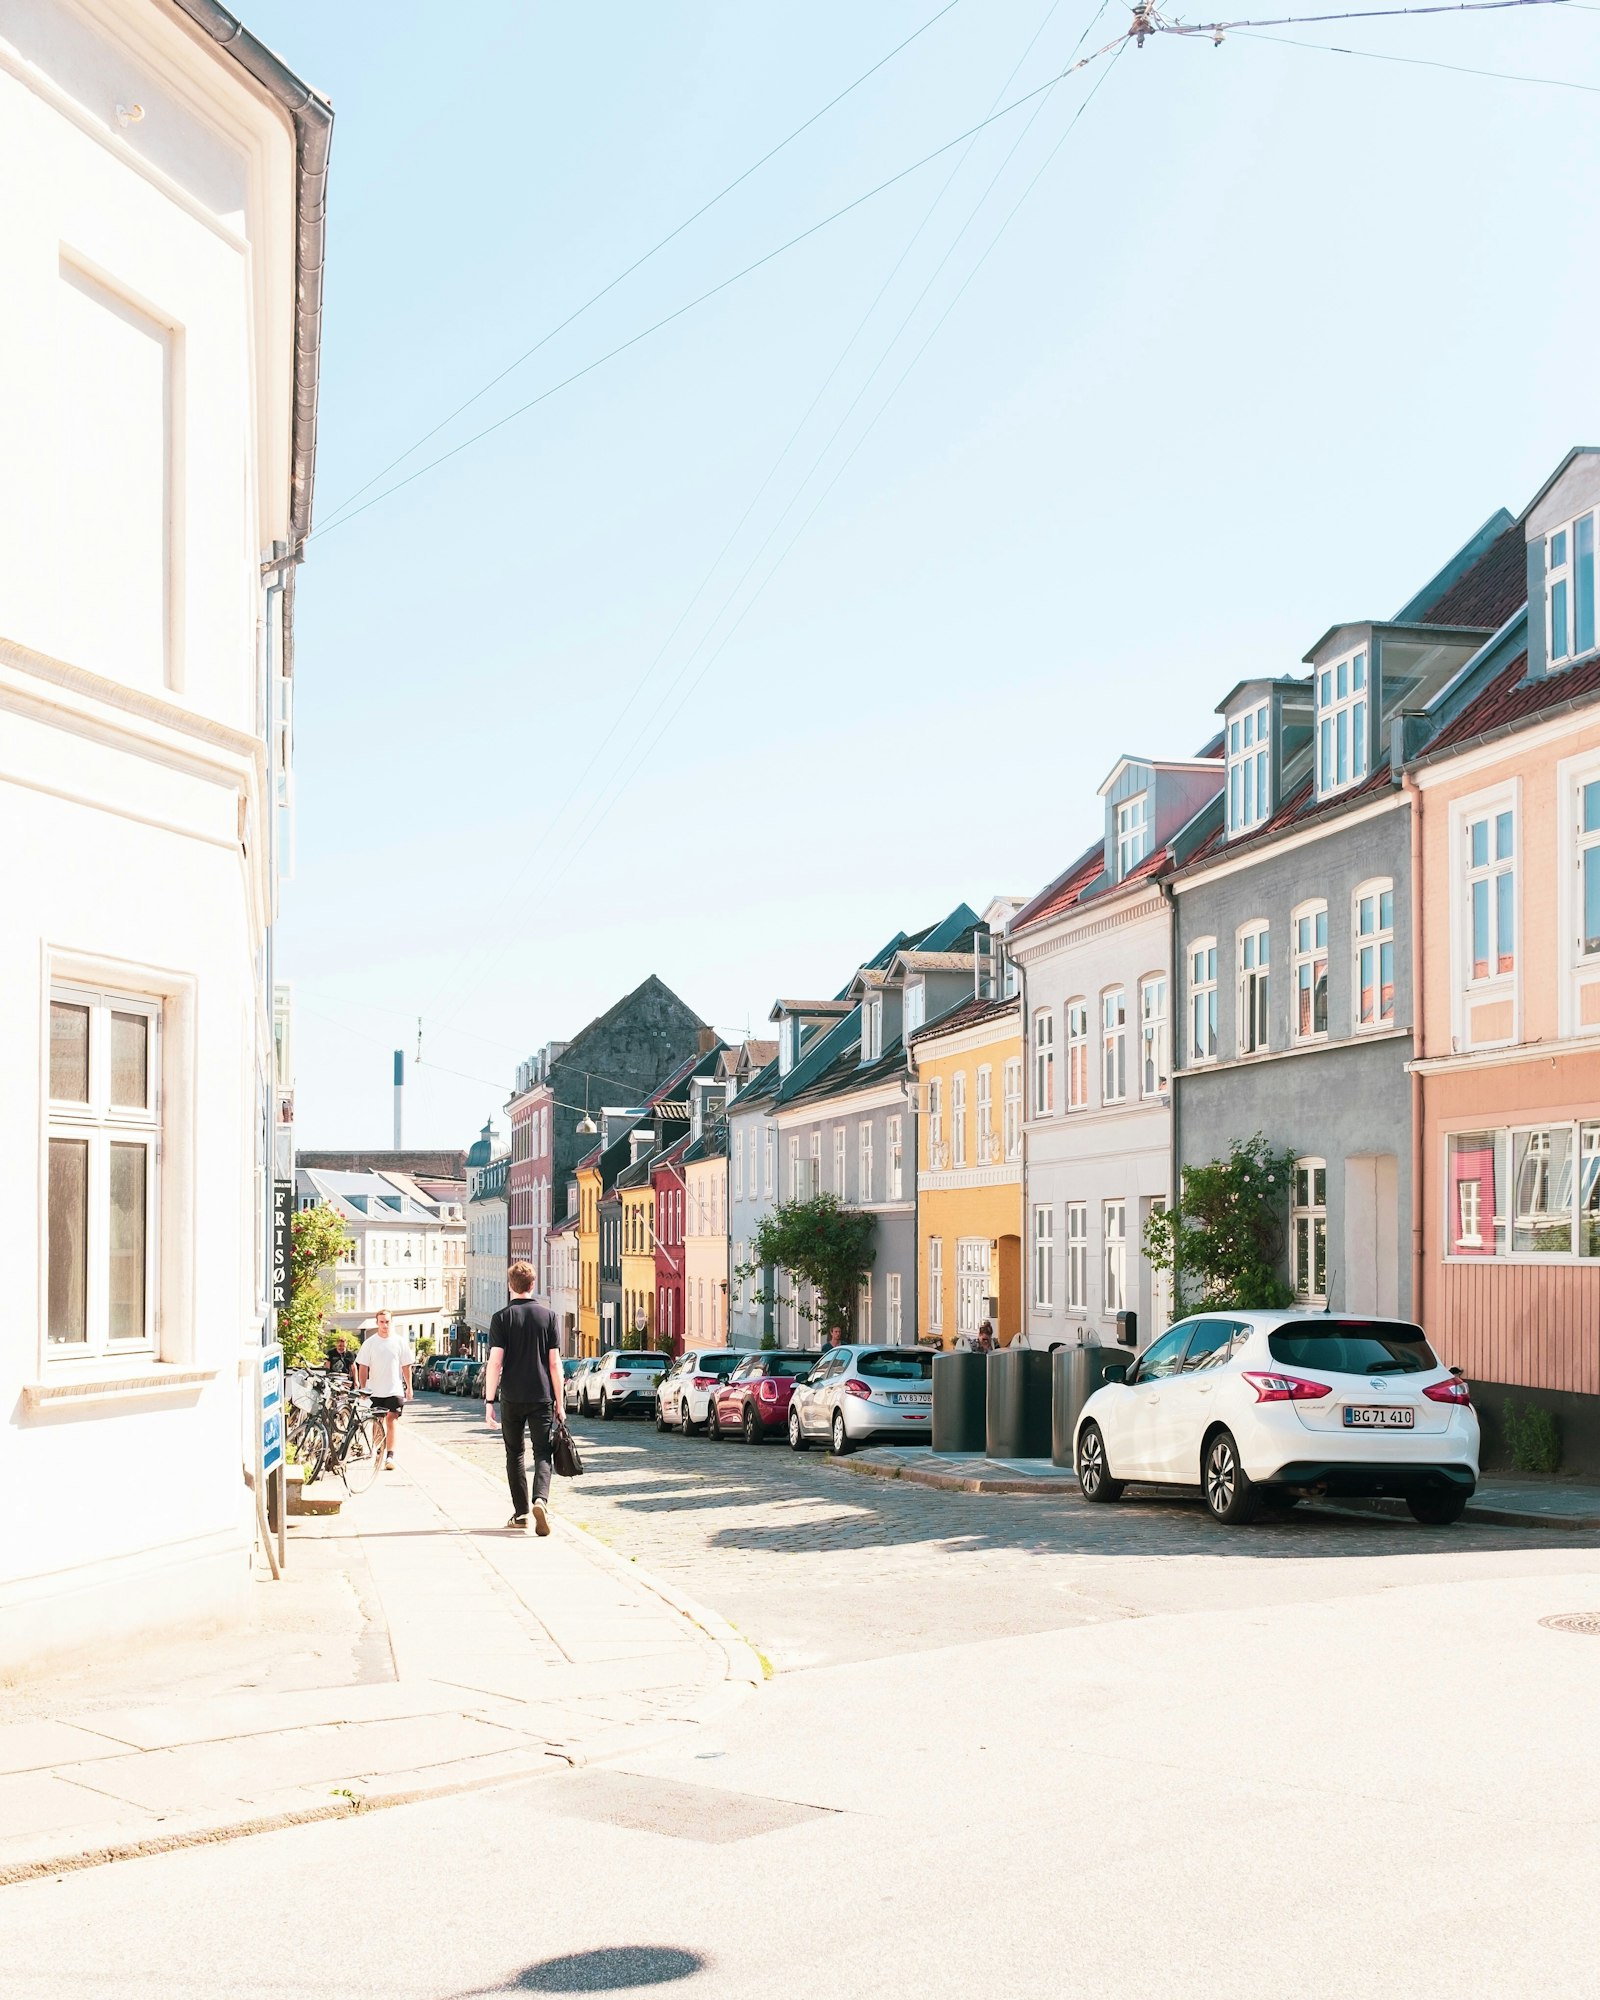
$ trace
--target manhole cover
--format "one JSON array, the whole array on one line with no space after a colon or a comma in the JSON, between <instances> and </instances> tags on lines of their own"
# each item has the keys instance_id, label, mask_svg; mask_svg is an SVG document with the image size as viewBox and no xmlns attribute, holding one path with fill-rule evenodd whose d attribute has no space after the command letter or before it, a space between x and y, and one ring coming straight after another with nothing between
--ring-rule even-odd
<instances>
[{"instance_id":1,"label":"manhole cover","mask_svg":"<svg viewBox=\"0 0 1600 2000\"><path fill-rule=\"evenodd\" d=\"M1575 1613L1548 1616L1539 1621L1542 1626L1555 1630L1583 1635L1600 1636L1600 1612L1587 1611Z\"/></svg>"}]
</instances>

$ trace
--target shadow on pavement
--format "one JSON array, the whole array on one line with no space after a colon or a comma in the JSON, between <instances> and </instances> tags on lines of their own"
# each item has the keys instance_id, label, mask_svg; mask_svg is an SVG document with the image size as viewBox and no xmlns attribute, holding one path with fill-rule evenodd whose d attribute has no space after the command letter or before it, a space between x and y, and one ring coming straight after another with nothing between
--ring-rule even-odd
<instances>
[{"instance_id":1,"label":"shadow on pavement","mask_svg":"<svg viewBox=\"0 0 1600 2000\"><path fill-rule=\"evenodd\" d=\"M500 1987L475 1989L460 2000L475 2000L492 1993L582 1993L623 1992L672 1983L693 1977L707 1965L702 1955L671 1946L635 1945L597 1949L540 1961L525 1968Z\"/></svg>"}]
</instances>

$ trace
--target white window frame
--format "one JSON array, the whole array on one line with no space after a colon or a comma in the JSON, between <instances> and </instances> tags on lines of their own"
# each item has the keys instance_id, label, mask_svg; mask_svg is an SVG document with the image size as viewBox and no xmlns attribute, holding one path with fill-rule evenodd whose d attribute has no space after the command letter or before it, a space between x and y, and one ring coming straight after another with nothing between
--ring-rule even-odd
<instances>
[{"instance_id":1,"label":"white window frame","mask_svg":"<svg viewBox=\"0 0 1600 2000\"><path fill-rule=\"evenodd\" d=\"M858 1283L855 1337L857 1341L871 1342L872 1306L872 1273L868 1271L862 1275Z\"/></svg>"},{"instance_id":2,"label":"white window frame","mask_svg":"<svg viewBox=\"0 0 1600 2000\"><path fill-rule=\"evenodd\" d=\"M858 1204L865 1206L874 1202L873 1126L871 1120L862 1120L858 1127Z\"/></svg>"},{"instance_id":3,"label":"white window frame","mask_svg":"<svg viewBox=\"0 0 1600 2000\"><path fill-rule=\"evenodd\" d=\"M1447 1262L1553 1265L1594 1269L1600 1260L1600 1119L1589 1117L1552 1117L1542 1121L1456 1129L1443 1134L1443 1203L1442 1238ZM1527 1218L1520 1209L1522 1169L1528 1164L1526 1142L1558 1133L1568 1136L1566 1174L1568 1245L1565 1249L1516 1249L1516 1232ZM1475 1206L1476 1235L1467 1234L1464 1214L1462 1233L1456 1234L1450 1208L1457 1183L1452 1178L1452 1146L1462 1138L1489 1138L1494 1165L1495 1199L1493 1213L1483 1213L1480 1196ZM1585 1232L1585 1194L1595 1196L1593 1229ZM1595 1246L1586 1254L1583 1248L1586 1233ZM1538 1212L1553 1217L1560 1211L1547 1209ZM1519 1142L1523 1142L1523 1157L1519 1160Z\"/></svg>"},{"instance_id":4,"label":"white window frame","mask_svg":"<svg viewBox=\"0 0 1600 2000\"><path fill-rule=\"evenodd\" d=\"M1089 1040L1087 996L1075 996L1066 1002L1064 1010L1066 1067L1066 1109L1069 1113L1088 1109L1090 1101L1088 1082L1088 1052Z\"/></svg>"},{"instance_id":5,"label":"white window frame","mask_svg":"<svg viewBox=\"0 0 1600 2000\"><path fill-rule=\"evenodd\" d=\"M993 1117L993 1065L979 1064L976 1071L976 1162L981 1166L995 1164L996 1156Z\"/></svg>"},{"instance_id":6,"label":"white window frame","mask_svg":"<svg viewBox=\"0 0 1600 2000\"><path fill-rule=\"evenodd\" d=\"M928 1321L930 1333L943 1333L943 1238L931 1235L927 1242L929 1315Z\"/></svg>"},{"instance_id":7,"label":"white window frame","mask_svg":"<svg viewBox=\"0 0 1600 2000\"><path fill-rule=\"evenodd\" d=\"M975 1336L986 1315L991 1274L990 1243L989 1238L958 1238L957 1246L957 1336ZM976 1283L981 1277L981 1290Z\"/></svg>"},{"instance_id":8,"label":"white window frame","mask_svg":"<svg viewBox=\"0 0 1600 2000\"><path fill-rule=\"evenodd\" d=\"M1233 838L1263 823L1269 815L1270 787L1270 700L1260 702L1227 718L1226 755L1227 787L1227 830Z\"/></svg>"},{"instance_id":9,"label":"white window frame","mask_svg":"<svg viewBox=\"0 0 1600 2000\"><path fill-rule=\"evenodd\" d=\"M1034 1204L1031 1233L1032 1271L1032 1296L1034 1308L1040 1311L1053 1311L1054 1273L1054 1210L1049 1203Z\"/></svg>"},{"instance_id":10,"label":"white window frame","mask_svg":"<svg viewBox=\"0 0 1600 2000\"><path fill-rule=\"evenodd\" d=\"M882 1033L883 1011L881 996L874 995L862 1002L861 1059L863 1064L877 1061L882 1055Z\"/></svg>"},{"instance_id":11,"label":"white window frame","mask_svg":"<svg viewBox=\"0 0 1600 2000\"><path fill-rule=\"evenodd\" d=\"M776 1145L776 1128L769 1125L764 1130L764 1198L771 1199L774 1192L774 1184Z\"/></svg>"},{"instance_id":12,"label":"white window frame","mask_svg":"<svg viewBox=\"0 0 1600 2000\"><path fill-rule=\"evenodd\" d=\"M1151 852L1150 796L1147 789L1116 804L1114 811L1115 879L1122 882Z\"/></svg>"},{"instance_id":13,"label":"white window frame","mask_svg":"<svg viewBox=\"0 0 1600 2000\"><path fill-rule=\"evenodd\" d=\"M40 1205L46 1251L39 1289L40 1345L48 1367L116 1356L155 1356L161 1341L160 1281L161 1273L165 1027L161 997L57 978L48 985L47 1003L85 1009L88 1014L88 1096L81 1101L50 1098L50 1016L46 1008L43 1093L46 1116L45 1178ZM86 1146L86 1226L84 1250L84 1341L52 1341L49 1321L48 1180L49 1143L53 1141ZM110 1174L112 1146L138 1146L145 1154L143 1325L136 1334L113 1338L110 1332ZM110 1029L112 1013L135 1015L147 1021L147 1107L114 1106L110 1099Z\"/></svg>"},{"instance_id":14,"label":"white window frame","mask_svg":"<svg viewBox=\"0 0 1600 2000\"><path fill-rule=\"evenodd\" d=\"M1102 1269L1102 1313L1108 1317L1127 1309L1127 1270L1126 1199L1111 1199L1102 1203L1103 1248Z\"/></svg>"},{"instance_id":15,"label":"white window frame","mask_svg":"<svg viewBox=\"0 0 1600 2000\"><path fill-rule=\"evenodd\" d=\"M924 1026L926 1021L926 982L921 979L906 980L902 1004L902 1039L909 1042L911 1036Z\"/></svg>"},{"instance_id":16,"label":"white window frame","mask_svg":"<svg viewBox=\"0 0 1600 2000\"><path fill-rule=\"evenodd\" d=\"M1023 1062L1019 1057L1006 1060L1003 1075L1004 1102L1003 1115L1003 1144L1005 1161L1010 1162L1020 1158L1022 1150L1023 1120Z\"/></svg>"},{"instance_id":17,"label":"white window frame","mask_svg":"<svg viewBox=\"0 0 1600 2000\"><path fill-rule=\"evenodd\" d=\"M1100 996L1101 1030L1101 1103L1107 1105L1121 1103L1127 1098L1127 995L1125 986L1119 984L1102 990Z\"/></svg>"},{"instance_id":18,"label":"white window frame","mask_svg":"<svg viewBox=\"0 0 1600 2000\"><path fill-rule=\"evenodd\" d=\"M1370 773L1371 701L1372 696L1371 649L1365 642L1317 669L1315 680L1315 762L1318 799L1335 796L1364 781ZM1341 740L1346 754L1341 775L1339 755Z\"/></svg>"},{"instance_id":19,"label":"white window frame","mask_svg":"<svg viewBox=\"0 0 1600 2000\"><path fill-rule=\"evenodd\" d=\"M1204 937L1191 942L1186 951L1188 986L1189 1066L1196 1067L1217 1061L1218 1014L1217 941L1215 937Z\"/></svg>"},{"instance_id":20,"label":"white window frame","mask_svg":"<svg viewBox=\"0 0 1600 2000\"><path fill-rule=\"evenodd\" d=\"M789 1134L788 1152L789 1170L789 1199L793 1201L801 1199L800 1183L801 1161L799 1133Z\"/></svg>"},{"instance_id":21,"label":"white window frame","mask_svg":"<svg viewBox=\"0 0 1600 2000\"><path fill-rule=\"evenodd\" d=\"M927 1119L928 1167L933 1171L942 1170L945 1165L943 1127L943 1079L935 1074L928 1082Z\"/></svg>"},{"instance_id":22,"label":"white window frame","mask_svg":"<svg viewBox=\"0 0 1600 2000\"><path fill-rule=\"evenodd\" d=\"M1146 1099L1160 1096L1170 1088L1168 998L1169 982L1164 972L1143 976L1139 983L1140 1029L1140 1095Z\"/></svg>"},{"instance_id":23,"label":"white window frame","mask_svg":"<svg viewBox=\"0 0 1600 2000\"><path fill-rule=\"evenodd\" d=\"M1559 1030L1563 1037L1591 1037L1600 1034L1600 1023L1581 1021L1580 991L1600 968L1600 950L1585 951L1585 860L1593 854L1595 868L1600 871L1600 826L1586 831L1583 824L1585 787L1600 786L1600 755L1592 750L1561 762L1556 769L1558 802L1556 856L1560 892L1558 916L1561 940L1561 977L1559 999Z\"/></svg>"},{"instance_id":24,"label":"white window frame","mask_svg":"<svg viewBox=\"0 0 1600 2000\"><path fill-rule=\"evenodd\" d=\"M1552 529L1544 541L1545 571L1545 628L1547 665L1552 669L1564 669L1593 652L1600 637L1600 609L1596 602L1597 570L1600 566L1600 510L1591 509ZM1577 546L1580 530L1586 530L1588 545L1586 555L1589 632L1586 639L1579 638L1578 591L1580 561ZM1557 601L1562 603L1561 631L1557 632Z\"/></svg>"},{"instance_id":25,"label":"white window frame","mask_svg":"<svg viewBox=\"0 0 1600 2000\"><path fill-rule=\"evenodd\" d=\"M1290 966L1291 1042L1298 1046L1327 1042L1331 1029L1331 1000L1329 982L1331 928L1327 900L1319 898L1302 901L1291 911L1290 938L1291 943ZM1316 1025L1316 968L1321 963L1324 994L1324 1021L1320 1029ZM1303 988L1311 994L1311 1026L1302 1029L1300 997ZM1317 920L1322 922L1322 942L1317 942ZM1310 924L1309 936L1303 936L1302 925Z\"/></svg>"},{"instance_id":26,"label":"white window frame","mask_svg":"<svg viewBox=\"0 0 1600 2000\"><path fill-rule=\"evenodd\" d=\"M899 1271L891 1271L886 1274L886 1340L893 1345L902 1344L902 1279Z\"/></svg>"},{"instance_id":27,"label":"white window frame","mask_svg":"<svg viewBox=\"0 0 1600 2000\"><path fill-rule=\"evenodd\" d=\"M841 1123L833 1127L833 1152L834 1192L841 1203L847 1199L847 1127Z\"/></svg>"},{"instance_id":28,"label":"white window frame","mask_svg":"<svg viewBox=\"0 0 1600 2000\"><path fill-rule=\"evenodd\" d=\"M1392 1028L1396 1022L1394 886L1391 878L1373 878L1358 885L1353 893L1351 907L1352 973L1351 1009L1353 1029L1356 1034L1379 1032ZM1371 985L1376 997L1375 1011L1369 1017L1363 1000L1368 986L1366 975L1368 954L1372 959L1374 977ZM1371 902L1374 927L1370 932L1363 932L1364 906ZM1384 1007L1384 950L1388 950L1388 1006ZM1383 898L1389 901L1388 924L1383 923Z\"/></svg>"},{"instance_id":29,"label":"white window frame","mask_svg":"<svg viewBox=\"0 0 1600 2000\"><path fill-rule=\"evenodd\" d=\"M1291 1175L1291 1277L1298 1302L1309 1305L1327 1305L1328 1248L1327 1161L1319 1156L1308 1156L1295 1160ZM1316 1282L1317 1245L1321 1245L1322 1283L1319 1289ZM1321 1175L1320 1198L1316 1176Z\"/></svg>"},{"instance_id":30,"label":"white window frame","mask_svg":"<svg viewBox=\"0 0 1600 2000\"><path fill-rule=\"evenodd\" d=\"M733 1198L738 1201L742 1201L744 1197L745 1169L745 1151L744 1136L741 1132L734 1148L734 1179Z\"/></svg>"},{"instance_id":31,"label":"white window frame","mask_svg":"<svg viewBox=\"0 0 1600 2000\"><path fill-rule=\"evenodd\" d=\"M963 1169L968 1166L967 1078L965 1070L957 1070L952 1074L951 1085L952 1167Z\"/></svg>"},{"instance_id":32,"label":"white window frame","mask_svg":"<svg viewBox=\"0 0 1600 2000\"><path fill-rule=\"evenodd\" d=\"M1236 936L1236 1051L1241 1056L1259 1054L1270 1048L1270 927L1266 919L1257 919L1239 927Z\"/></svg>"},{"instance_id":33,"label":"white window frame","mask_svg":"<svg viewBox=\"0 0 1600 2000\"><path fill-rule=\"evenodd\" d=\"M1054 1111L1054 1072L1055 1050L1054 1019L1051 1009L1043 1008L1035 1012L1033 1025L1034 1085L1034 1118L1053 1116Z\"/></svg>"},{"instance_id":34,"label":"white window frame","mask_svg":"<svg viewBox=\"0 0 1600 2000\"><path fill-rule=\"evenodd\" d=\"M888 1200L897 1202L904 1199L904 1154L902 1117L897 1114L888 1116L886 1123L887 1175L888 1184L886 1194Z\"/></svg>"},{"instance_id":35,"label":"white window frame","mask_svg":"<svg viewBox=\"0 0 1600 2000\"><path fill-rule=\"evenodd\" d=\"M1085 1314L1087 1310L1088 1205L1085 1200L1066 1203L1066 1273L1065 1309L1070 1313Z\"/></svg>"}]
</instances>

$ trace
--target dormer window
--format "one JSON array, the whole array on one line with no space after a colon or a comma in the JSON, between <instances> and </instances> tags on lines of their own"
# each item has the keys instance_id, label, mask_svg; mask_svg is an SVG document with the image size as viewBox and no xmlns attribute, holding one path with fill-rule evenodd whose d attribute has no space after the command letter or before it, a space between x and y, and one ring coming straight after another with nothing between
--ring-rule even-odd
<instances>
[{"instance_id":1,"label":"dormer window","mask_svg":"<svg viewBox=\"0 0 1600 2000\"><path fill-rule=\"evenodd\" d=\"M861 1057L863 1064L878 1060L882 1052L882 1003L880 998L874 997L866 1002L863 1011L861 1046Z\"/></svg>"},{"instance_id":2,"label":"dormer window","mask_svg":"<svg viewBox=\"0 0 1600 2000\"><path fill-rule=\"evenodd\" d=\"M1317 680L1318 795L1323 798L1365 778L1368 771L1368 655L1365 648L1318 670Z\"/></svg>"},{"instance_id":3,"label":"dormer window","mask_svg":"<svg viewBox=\"0 0 1600 2000\"><path fill-rule=\"evenodd\" d=\"M1146 856L1150 850L1149 793L1141 793L1118 804L1115 809L1116 877L1122 881Z\"/></svg>"},{"instance_id":4,"label":"dormer window","mask_svg":"<svg viewBox=\"0 0 1600 2000\"><path fill-rule=\"evenodd\" d=\"M781 1075L787 1075L794 1065L798 1051L800 1023L795 1016L787 1016L781 1021L779 1040L779 1070Z\"/></svg>"},{"instance_id":5,"label":"dormer window","mask_svg":"<svg viewBox=\"0 0 1600 2000\"><path fill-rule=\"evenodd\" d=\"M905 988L903 1005L904 1035L907 1039L926 1023L926 986L924 980L909 981Z\"/></svg>"},{"instance_id":6,"label":"dormer window","mask_svg":"<svg viewBox=\"0 0 1600 2000\"><path fill-rule=\"evenodd\" d=\"M1260 824L1268 816L1270 789L1269 704L1264 702L1239 715L1229 718L1227 744L1227 815L1229 836L1235 836Z\"/></svg>"},{"instance_id":7,"label":"dormer window","mask_svg":"<svg viewBox=\"0 0 1600 2000\"><path fill-rule=\"evenodd\" d=\"M1545 542L1547 647L1549 664L1555 667L1582 656L1595 648L1595 575L1596 511L1590 511L1550 533Z\"/></svg>"}]
</instances>

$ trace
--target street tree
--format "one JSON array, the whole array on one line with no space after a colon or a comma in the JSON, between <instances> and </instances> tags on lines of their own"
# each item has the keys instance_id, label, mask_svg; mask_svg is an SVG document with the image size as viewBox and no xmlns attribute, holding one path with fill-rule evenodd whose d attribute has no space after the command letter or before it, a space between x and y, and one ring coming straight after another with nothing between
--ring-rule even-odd
<instances>
[{"instance_id":1,"label":"street tree","mask_svg":"<svg viewBox=\"0 0 1600 2000\"><path fill-rule=\"evenodd\" d=\"M795 1280L811 1285L816 1295L816 1313L823 1327L839 1326L847 1338L853 1337L859 1286L875 1260L876 1217L867 1212L843 1208L832 1193L822 1192L807 1199L782 1203L760 1221L752 1246L751 1261L738 1272L745 1278L767 1269L788 1271ZM757 1304L773 1303L772 1296L759 1288L754 1294Z\"/></svg>"},{"instance_id":2,"label":"street tree","mask_svg":"<svg viewBox=\"0 0 1600 2000\"><path fill-rule=\"evenodd\" d=\"M1183 1168L1178 1208L1152 1211L1144 1228L1144 1252L1153 1269L1167 1271L1172 1281L1172 1297L1180 1313L1193 1309L1270 1309L1291 1304L1295 1293L1282 1276L1282 1258L1294 1155L1272 1151L1260 1132L1247 1141L1233 1140L1228 1158Z\"/></svg>"},{"instance_id":3,"label":"street tree","mask_svg":"<svg viewBox=\"0 0 1600 2000\"><path fill-rule=\"evenodd\" d=\"M324 1357L326 1348L326 1317L332 1305L331 1267L347 1252L351 1239L340 1217L327 1203L296 1210L292 1215L288 1304L279 1312L278 1333L286 1367L318 1365Z\"/></svg>"}]
</instances>

